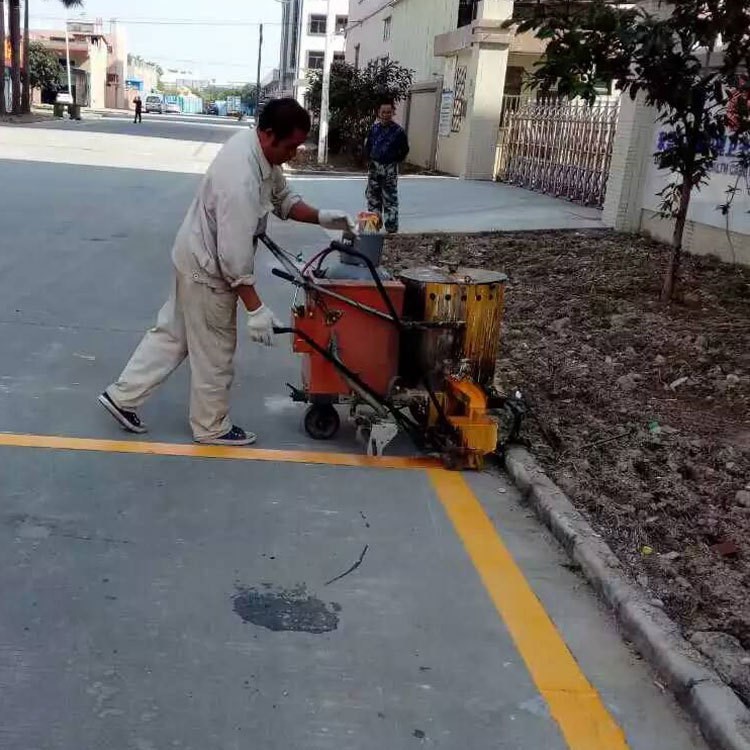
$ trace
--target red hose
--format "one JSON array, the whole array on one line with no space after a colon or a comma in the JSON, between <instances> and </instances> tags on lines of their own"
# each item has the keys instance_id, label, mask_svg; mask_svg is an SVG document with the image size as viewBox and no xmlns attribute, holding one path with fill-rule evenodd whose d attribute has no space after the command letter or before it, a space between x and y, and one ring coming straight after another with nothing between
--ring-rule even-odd
<instances>
[{"instance_id":1,"label":"red hose","mask_svg":"<svg viewBox=\"0 0 750 750\"><path fill-rule=\"evenodd\" d=\"M302 275L306 275L310 267L319 259L325 254L329 252L327 247L326 249L319 252L310 259L302 269Z\"/></svg>"}]
</instances>

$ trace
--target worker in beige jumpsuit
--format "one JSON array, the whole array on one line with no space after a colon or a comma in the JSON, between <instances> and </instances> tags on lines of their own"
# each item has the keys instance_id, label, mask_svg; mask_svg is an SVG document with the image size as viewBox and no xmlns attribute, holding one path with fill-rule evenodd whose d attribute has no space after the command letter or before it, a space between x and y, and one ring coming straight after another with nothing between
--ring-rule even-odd
<instances>
[{"instance_id":1,"label":"worker in beige jumpsuit","mask_svg":"<svg viewBox=\"0 0 750 750\"><path fill-rule=\"evenodd\" d=\"M217 445L247 445L255 442L256 436L232 424L228 414L237 338L237 309L239 297L247 311L247 330L252 341L271 346L276 319L268 307L263 304L255 288L254 261L258 235L263 232L270 211L281 218L320 225L328 229L354 230L354 222L344 211L318 210L304 203L287 184L280 165L292 158L311 130L309 114L293 99L279 99L266 104L255 130L248 129L234 136L224 145L206 173L174 242L172 257L175 273L170 297L158 315L156 325L147 332L120 376L99 398L100 404L127 430L139 434L147 431L136 410L187 357L191 367L190 422L196 442Z\"/></svg>"}]
</instances>

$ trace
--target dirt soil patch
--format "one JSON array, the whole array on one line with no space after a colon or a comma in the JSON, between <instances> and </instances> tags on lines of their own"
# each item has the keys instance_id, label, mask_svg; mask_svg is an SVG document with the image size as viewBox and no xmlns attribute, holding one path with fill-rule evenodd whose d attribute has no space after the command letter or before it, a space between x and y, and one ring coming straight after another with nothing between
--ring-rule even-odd
<instances>
[{"instance_id":1,"label":"dirt soil patch","mask_svg":"<svg viewBox=\"0 0 750 750\"><path fill-rule=\"evenodd\" d=\"M301 148L293 159L287 163L286 167L290 172L321 173L365 173L365 167L360 160L348 154L329 154L328 163L322 165L317 163L317 147L314 145L307 148Z\"/></svg>"},{"instance_id":2,"label":"dirt soil patch","mask_svg":"<svg viewBox=\"0 0 750 750\"><path fill-rule=\"evenodd\" d=\"M661 273L667 258L665 247L640 237L594 232L538 232L464 236L426 236L399 236L388 239L385 264L393 268L451 261L470 266L496 269L508 273L507 306L497 378L500 389L521 388L533 409L523 431L535 455L616 552L630 573L682 626L687 636L696 631L724 631L750 649L750 270L703 257L685 257L681 300L665 308L658 304Z\"/></svg>"}]
</instances>

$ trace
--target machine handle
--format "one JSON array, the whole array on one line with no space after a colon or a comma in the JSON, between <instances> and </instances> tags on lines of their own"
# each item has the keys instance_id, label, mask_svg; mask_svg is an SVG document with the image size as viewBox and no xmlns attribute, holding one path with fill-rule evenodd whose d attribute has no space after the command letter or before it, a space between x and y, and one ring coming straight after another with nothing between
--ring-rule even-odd
<instances>
[{"instance_id":1,"label":"machine handle","mask_svg":"<svg viewBox=\"0 0 750 750\"><path fill-rule=\"evenodd\" d=\"M298 284L299 280L297 279L291 274L281 269L277 268L273 268L271 271L272 275L273 275L293 284Z\"/></svg>"}]
</instances>

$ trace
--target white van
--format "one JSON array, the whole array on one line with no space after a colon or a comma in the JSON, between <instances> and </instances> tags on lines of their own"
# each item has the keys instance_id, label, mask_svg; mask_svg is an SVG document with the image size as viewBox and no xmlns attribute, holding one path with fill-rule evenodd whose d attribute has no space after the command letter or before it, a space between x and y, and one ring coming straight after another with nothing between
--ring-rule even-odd
<instances>
[{"instance_id":1,"label":"white van","mask_svg":"<svg viewBox=\"0 0 750 750\"><path fill-rule=\"evenodd\" d=\"M165 111L165 106L163 96L159 94L152 94L147 95L144 102L144 113L154 113L163 114Z\"/></svg>"}]
</instances>

